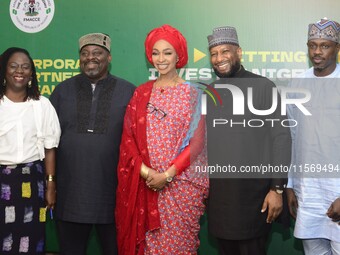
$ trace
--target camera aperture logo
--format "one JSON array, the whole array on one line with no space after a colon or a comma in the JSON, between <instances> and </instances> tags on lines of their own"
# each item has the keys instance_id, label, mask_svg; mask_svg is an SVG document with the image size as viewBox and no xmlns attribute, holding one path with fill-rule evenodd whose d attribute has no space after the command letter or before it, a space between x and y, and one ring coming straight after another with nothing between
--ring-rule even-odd
<instances>
[{"instance_id":1,"label":"camera aperture logo","mask_svg":"<svg viewBox=\"0 0 340 255\"><path fill-rule=\"evenodd\" d=\"M17 28L24 32L29 33L36 33L41 31L47 27L51 22L53 18L55 9L53 0L11 0L9 10L12 21Z\"/></svg>"}]
</instances>

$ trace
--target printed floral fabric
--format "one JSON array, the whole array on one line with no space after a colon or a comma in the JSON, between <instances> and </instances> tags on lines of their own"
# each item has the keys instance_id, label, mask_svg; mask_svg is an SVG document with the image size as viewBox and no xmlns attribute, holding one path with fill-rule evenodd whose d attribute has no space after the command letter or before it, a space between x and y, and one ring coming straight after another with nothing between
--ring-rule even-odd
<instances>
[{"instance_id":1,"label":"printed floral fabric","mask_svg":"<svg viewBox=\"0 0 340 255\"><path fill-rule=\"evenodd\" d=\"M0 208L0 254L44 254L44 249L45 228L46 214L44 192L45 188L44 177L44 169L42 161L34 161L36 162L9 166L0 165L0 183L1 187Z\"/></svg>"},{"instance_id":2,"label":"printed floral fabric","mask_svg":"<svg viewBox=\"0 0 340 255\"><path fill-rule=\"evenodd\" d=\"M147 232L145 254L196 254L199 246L198 234L200 229L199 220L205 209L204 201L207 195L208 181L207 177L195 171L196 166L202 166L207 165L207 159L204 145L199 154L195 159L191 159L191 163L189 167L179 175L159 193L158 200L158 205L161 224L161 228ZM197 102L197 93L196 89L187 84L180 84L176 86L167 88L153 88L150 99L150 102L154 108L165 113L165 117L162 118L154 111L147 115L147 141L151 167L161 172L166 171L178 154L188 131ZM205 143L204 139L200 139ZM198 129L203 128L199 126Z\"/></svg>"},{"instance_id":3,"label":"printed floral fabric","mask_svg":"<svg viewBox=\"0 0 340 255\"><path fill-rule=\"evenodd\" d=\"M164 106L159 104L158 98L154 96L150 99L151 94L154 93L153 88L154 81L150 81L137 88L126 110L118 170L118 181L116 211L117 239L119 254L125 255L150 253L153 249L158 251L153 254L160 254L162 247L166 247L165 239L169 242L174 238L169 238L169 231L163 237L162 245L154 243L154 248L146 247L146 241L152 246L159 230L162 234L167 230L164 219L168 221L168 217L160 216L160 209L165 216L169 213L179 213L172 219L176 225L187 225L181 227L181 231L177 231L171 226L171 233L176 232L176 239L185 239L187 244L183 245L183 249L177 251L173 243L167 248L174 249L170 254L186 254L195 253L199 243L197 238L199 217L204 211L203 201L207 194L208 178L194 171L195 165L206 165L205 122L199 115L200 121L193 134L187 136L192 123L191 114L197 109L198 89L187 84L181 84L172 92L164 92L162 101L168 101ZM179 173L171 184L161 192L154 192L146 186L145 180L140 177L140 167L142 162L148 166L153 167L159 171L163 171L173 163L180 168ZM156 113L146 109L150 103L157 107L159 111L163 110L167 115L162 119L162 113ZM152 116L166 122L162 124L147 119ZM190 138L190 143L182 152L184 139ZM158 159L152 159L154 165L150 164L149 150ZM174 202L181 204L176 204L177 208L169 211L165 206L172 207ZM156 140L155 148L150 147L151 138ZM179 94L183 102L176 98ZM147 133L154 136L148 138ZM157 198L166 194L165 198ZM161 147L161 151L155 151ZM188 232L191 228L192 232Z\"/></svg>"}]
</instances>

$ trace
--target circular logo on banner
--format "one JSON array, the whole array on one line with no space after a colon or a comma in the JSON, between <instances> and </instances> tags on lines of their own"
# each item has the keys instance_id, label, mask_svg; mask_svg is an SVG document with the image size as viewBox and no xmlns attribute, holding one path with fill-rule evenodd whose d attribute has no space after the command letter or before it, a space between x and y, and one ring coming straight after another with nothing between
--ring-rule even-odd
<instances>
[{"instance_id":1,"label":"circular logo on banner","mask_svg":"<svg viewBox=\"0 0 340 255\"><path fill-rule=\"evenodd\" d=\"M47 27L53 19L54 13L54 9L55 9L53 0L10 0L10 15L13 22L17 28L24 32L31 33L36 33L41 31Z\"/></svg>"}]
</instances>

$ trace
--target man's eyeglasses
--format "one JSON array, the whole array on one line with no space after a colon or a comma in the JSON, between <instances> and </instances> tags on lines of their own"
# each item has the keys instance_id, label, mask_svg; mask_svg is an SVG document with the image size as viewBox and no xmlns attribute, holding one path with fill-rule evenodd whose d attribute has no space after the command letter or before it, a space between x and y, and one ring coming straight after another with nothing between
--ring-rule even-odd
<instances>
[{"instance_id":1,"label":"man's eyeglasses","mask_svg":"<svg viewBox=\"0 0 340 255\"><path fill-rule=\"evenodd\" d=\"M157 107L150 103L147 103L147 113L149 114L153 114L157 117L156 118L160 120L166 117L167 114L162 110L157 108Z\"/></svg>"}]
</instances>

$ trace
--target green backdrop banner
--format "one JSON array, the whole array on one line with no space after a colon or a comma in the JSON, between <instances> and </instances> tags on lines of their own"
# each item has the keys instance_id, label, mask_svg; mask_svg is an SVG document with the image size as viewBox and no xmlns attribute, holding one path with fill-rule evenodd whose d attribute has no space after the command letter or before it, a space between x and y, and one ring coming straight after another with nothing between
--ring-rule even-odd
<instances>
[{"instance_id":1,"label":"green backdrop banner","mask_svg":"<svg viewBox=\"0 0 340 255\"><path fill-rule=\"evenodd\" d=\"M255 1L243 0L234 1L228 0L174 0L170 1L154 0L101 0L97 1L83 0L0 0L0 24L2 32L0 47L1 52L9 47L16 46L28 49L35 60L42 94L48 97L58 83L79 73L78 48L78 38L86 33L101 32L109 34L112 39L112 55L111 72L138 85L157 76L156 70L147 63L144 52L144 41L148 32L153 28L167 23L177 28L184 34L188 42L189 64L178 72L186 80L200 80L209 81L214 78L209 61L206 36L211 34L213 27L229 25L237 28L240 44L243 50L243 65L249 70L275 80L287 79L309 68L306 44L308 24L325 17L340 21L339 13L340 1L330 0L319 1L313 0L259 0ZM292 229L285 231L275 224L268 250L268 254L302 254L300 243L292 238ZM208 235L206 217L202 220L201 241L200 254L217 254L213 238ZM49 220L48 225L48 249L58 250L54 224ZM98 254L97 241L93 239L89 248L89 254Z\"/></svg>"}]
</instances>

